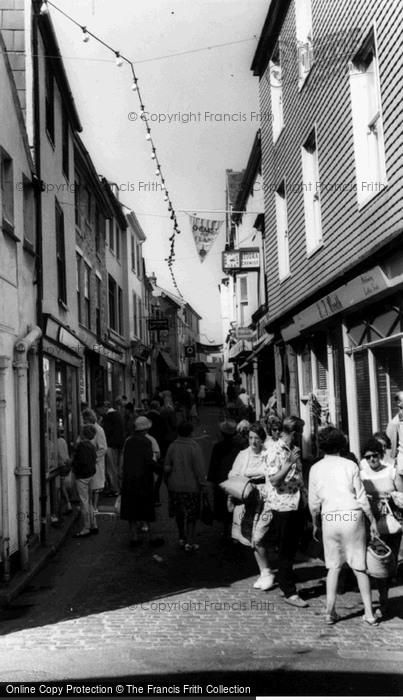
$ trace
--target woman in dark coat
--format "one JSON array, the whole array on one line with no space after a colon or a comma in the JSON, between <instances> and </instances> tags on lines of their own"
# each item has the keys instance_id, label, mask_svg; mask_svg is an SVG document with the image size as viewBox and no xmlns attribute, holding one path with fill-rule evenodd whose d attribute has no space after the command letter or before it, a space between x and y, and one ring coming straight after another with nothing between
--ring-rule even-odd
<instances>
[{"instance_id":1,"label":"woman in dark coat","mask_svg":"<svg viewBox=\"0 0 403 700\"><path fill-rule=\"evenodd\" d=\"M161 547L164 543L163 538L153 537L150 523L155 522L154 493L154 470L157 464L154 460L151 442L146 436L146 430L141 430L141 417L135 421L133 436L127 439L124 446L120 518L129 522L131 540L130 547L137 547L141 545L141 541L138 537L138 524L141 520L147 523L150 537L149 547Z\"/></svg>"},{"instance_id":2,"label":"woman in dark coat","mask_svg":"<svg viewBox=\"0 0 403 700\"><path fill-rule=\"evenodd\" d=\"M220 483L226 480L241 447L234 439L237 431L237 425L235 421L231 420L227 420L219 424L222 439L214 445L211 456L210 465L207 480L213 483L214 506L213 507L215 519L223 524L223 538L229 538L232 519L232 513L229 513L227 506L227 496L223 490L219 487Z\"/></svg>"}]
</instances>

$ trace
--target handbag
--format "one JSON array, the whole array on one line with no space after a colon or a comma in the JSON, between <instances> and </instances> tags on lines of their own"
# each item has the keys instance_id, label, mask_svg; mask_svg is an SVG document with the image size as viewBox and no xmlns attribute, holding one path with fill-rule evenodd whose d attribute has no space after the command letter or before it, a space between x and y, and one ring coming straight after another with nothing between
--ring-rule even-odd
<instances>
[{"instance_id":1,"label":"handbag","mask_svg":"<svg viewBox=\"0 0 403 700\"><path fill-rule=\"evenodd\" d=\"M395 517L388 502L385 501L382 507L382 514L377 523L379 534L390 535L402 532L402 527L398 521Z\"/></svg>"},{"instance_id":2,"label":"handbag","mask_svg":"<svg viewBox=\"0 0 403 700\"><path fill-rule=\"evenodd\" d=\"M207 494L203 493L202 498L202 506L201 510L200 519L204 524L208 526L212 526L214 518L213 513Z\"/></svg>"},{"instance_id":3,"label":"handbag","mask_svg":"<svg viewBox=\"0 0 403 700\"><path fill-rule=\"evenodd\" d=\"M255 488L254 486L248 478L243 476L235 476L219 484L220 488L222 488L226 494L233 497L242 502L246 501Z\"/></svg>"},{"instance_id":4,"label":"handbag","mask_svg":"<svg viewBox=\"0 0 403 700\"><path fill-rule=\"evenodd\" d=\"M389 546L379 538L374 538L368 543L366 560L367 566L367 573L374 578L387 578L394 571L395 565L394 556Z\"/></svg>"}]
</instances>

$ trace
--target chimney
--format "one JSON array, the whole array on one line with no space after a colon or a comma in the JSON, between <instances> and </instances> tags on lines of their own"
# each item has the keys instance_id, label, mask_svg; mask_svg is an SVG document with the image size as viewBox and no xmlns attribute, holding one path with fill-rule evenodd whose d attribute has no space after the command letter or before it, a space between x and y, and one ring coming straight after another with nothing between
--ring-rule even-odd
<instances>
[{"instance_id":1,"label":"chimney","mask_svg":"<svg viewBox=\"0 0 403 700\"><path fill-rule=\"evenodd\" d=\"M0 28L6 47L8 54L8 58L13 72L15 84L17 89L21 107L25 118L26 102L26 78L25 55L25 29L24 6L24 0L3 0L0 4Z\"/></svg>"},{"instance_id":2,"label":"chimney","mask_svg":"<svg viewBox=\"0 0 403 700\"><path fill-rule=\"evenodd\" d=\"M149 277L148 275L148 280L153 287L155 287L157 284L157 279L154 272L152 272L152 273Z\"/></svg>"}]
</instances>

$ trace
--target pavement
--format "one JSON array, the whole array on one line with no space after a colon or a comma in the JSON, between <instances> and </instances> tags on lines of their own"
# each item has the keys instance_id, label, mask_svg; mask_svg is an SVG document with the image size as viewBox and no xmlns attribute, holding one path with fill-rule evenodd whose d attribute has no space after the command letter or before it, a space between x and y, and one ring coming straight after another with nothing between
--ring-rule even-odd
<instances>
[{"instance_id":1,"label":"pavement","mask_svg":"<svg viewBox=\"0 0 403 700\"><path fill-rule=\"evenodd\" d=\"M0 682L56 681L65 679L103 682L122 680L139 683L189 683L238 684L252 689L249 694L328 695L346 694L403 695L403 585L394 585L391 590L390 616L375 629L365 623L359 593L351 591L339 596L338 609L343 621L333 626L326 626L324 620L325 589L324 580L326 573L323 562L311 552L309 556L299 555L296 567L298 585L309 604L308 609L296 609L285 603L277 586L267 593L252 588L258 574L251 549L222 542L218 523L211 527L198 523L196 536L201 550L189 554L180 549L174 521L168 518L167 497L164 485L155 531L165 538L165 546L150 550L146 534L140 549L130 549L127 524L113 515L113 499L103 499L98 522L100 533L82 541L68 537L50 561L31 581L25 590L7 606L0 608ZM208 406L201 409L201 421L194 433L207 461L218 434L217 424L222 417L222 409Z\"/></svg>"}]
</instances>

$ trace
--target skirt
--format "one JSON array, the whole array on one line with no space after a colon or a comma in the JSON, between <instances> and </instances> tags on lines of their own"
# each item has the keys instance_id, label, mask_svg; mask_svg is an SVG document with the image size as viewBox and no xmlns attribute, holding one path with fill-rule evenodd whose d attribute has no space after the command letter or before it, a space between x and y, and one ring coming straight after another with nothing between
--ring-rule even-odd
<instances>
[{"instance_id":1,"label":"skirt","mask_svg":"<svg viewBox=\"0 0 403 700\"><path fill-rule=\"evenodd\" d=\"M366 537L365 516L363 510L355 510L351 511L338 511L322 514L322 526L324 553L326 568L340 568L346 563L353 569L360 571L366 571Z\"/></svg>"},{"instance_id":2,"label":"skirt","mask_svg":"<svg viewBox=\"0 0 403 700\"><path fill-rule=\"evenodd\" d=\"M193 520L197 519L199 517L200 507L200 493L189 493L168 491L169 499L169 517L176 517L180 515L185 518Z\"/></svg>"}]
</instances>

